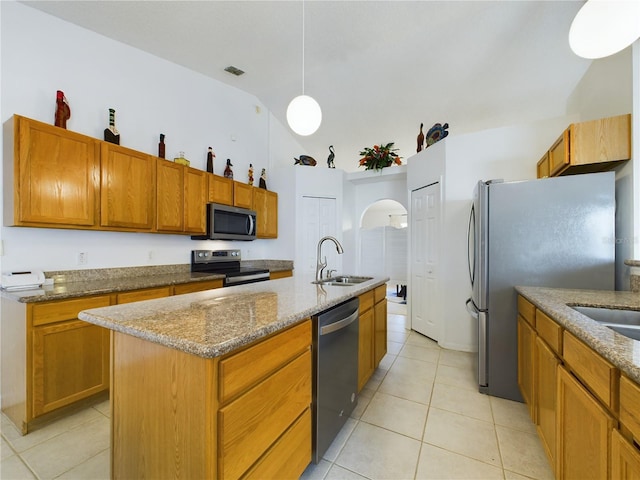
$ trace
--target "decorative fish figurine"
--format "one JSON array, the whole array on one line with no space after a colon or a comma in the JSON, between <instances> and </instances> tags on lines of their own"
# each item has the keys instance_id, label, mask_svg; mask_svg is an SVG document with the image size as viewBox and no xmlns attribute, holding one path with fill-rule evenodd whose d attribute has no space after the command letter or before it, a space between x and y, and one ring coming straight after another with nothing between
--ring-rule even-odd
<instances>
[{"instance_id":1,"label":"decorative fish figurine","mask_svg":"<svg viewBox=\"0 0 640 480\"><path fill-rule=\"evenodd\" d=\"M294 165L299 165L297 164L311 166L316 166L317 162L314 158L306 155L302 155L298 156L300 157L299 159L294 157L295 162Z\"/></svg>"},{"instance_id":2,"label":"decorative fish figurine","mask_svg":"<svg viewBox=\"0 0 640 480\"><path fill-rule=\"evenodd\" d=\"M426 143L427 147L448 136L448 130L449 126L448 122L443 125L437 122L434 126L429 129L426 135Z\"/></svg>"}]
</instances>

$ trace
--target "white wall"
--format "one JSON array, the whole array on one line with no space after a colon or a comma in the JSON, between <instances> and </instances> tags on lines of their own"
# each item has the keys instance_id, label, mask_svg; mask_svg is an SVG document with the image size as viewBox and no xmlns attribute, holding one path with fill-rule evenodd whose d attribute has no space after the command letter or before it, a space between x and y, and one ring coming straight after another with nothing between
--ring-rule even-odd
<instances>
[{"instance_id":1,"label":"white wall","mask_svg":"<svg viewBox=\"0 0 640 480\"><path fill-rule=\"evenodd\" d=\"M302 152L296 139L271 114L258 99L251 95L164 60L12 1L2 1L1 6L1 68L2 74L0 118L4 124L14 113L53 124L56 90L64 90L72 111L67 129L101 139L108 122L108 108L114 108L122 145L156 155L159 133L165 133L167 158L171 158L183 150L194 168L205 169L207 147L212 146L216 155L214 173L222 174L226 158L232 158L236 180L246 182L249 162L254 165L256 181L262 168L267 168L267 186L272 166L290 160ZM4 227L0 231L5 250L0 265L2 271L38 268L49 270L182 263L188 263L190 250L198 248L241 248L244 258L275 258L268 253L280 240L259 240L250 242L191 241L188 236ZM77 255L80 251L88 253L88 264L83 267L77 266Z\"/></svg>"},{"instance_id":2,"label":"white wall","mask_svg":"<svg viewBox=\"0 0 640 480\"><path fill-rule=\"evenodd\" d=\"M442 338L439 344L446 348L468 351L477 351L477 326L466 311L465 302L470 295L467 260L467 231L469 210L474 186L480 180L500 178L509 181L536 178L536 164L542 154L573 119L569 117L561 117L531 124L494 129L465 135L452 135L408 159L407 186L409 191L441 180L442 209L442 221L440 297L442 301Z\"/></svg>"}]
</instances>

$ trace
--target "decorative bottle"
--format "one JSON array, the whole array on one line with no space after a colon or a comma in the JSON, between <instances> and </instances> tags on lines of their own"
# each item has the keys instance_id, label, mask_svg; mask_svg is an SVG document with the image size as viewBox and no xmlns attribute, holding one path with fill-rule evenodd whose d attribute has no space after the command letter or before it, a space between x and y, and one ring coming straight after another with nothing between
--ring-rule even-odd
<instances>
[{"instance_id":1,"label":"decorative bottle","mask_svg":"<svg viewBox=\"0 0 640 480\"><path fill-rule=\"evenodd\" d=\"M417 137L417 152L418 152L422 151L425 137L423 131L423 125L421 122L420 126L420 130L419 133Z\"/></svg>"},{"instance_id":2,"label":"decorative bottle","mask_svg":"<svg viewBox=\"0 0 640 480\"><path fill-rule=\"evenodd\" d=\"M267 189L266 180L266 172L265 168L263 168L262 167L261 174L259 181L259 188Z\"/></svg>"},{"instance_id":3,"label":"decorative bottle","mask_svg":"<svg viewBox=\"0 0 640 480\"><path fill-rule=\"evenodd\" d=\"M120 135L118 131L115 126L115 109L109 109L109 127L104 130L104 139L105 141L119 145L120 143Z\"/></svg>"},{"instance_id":4,"label":"decorative bottle","mask_svg":"<svg viewBox=\"0 0 640 480\"><path fill-rule=\"evenodd\" d=\"M254 169L251 163L250 163L248 171L248 185L253 186L254 182Z\"/></svg>"},{"instance_id":5,"label":"decorative bottle","mask_svg":"<svg viewBox=\"0 0 640 480\"><path fill-rule=\"evenodd\" d=\"M164 134L160 134L160 139L158 147L158 157L164 159L165 157L165 144L164 142L165 136Z\"/></svg>"},{"instance_id":6,"label":"decorative bottle","mask_svg":"<svg viewBox=\"0 0 640 480\"><path fill-rule=\"evenodd\" d=\"M70 108L66 99L62 91L58 90L56 97L56 101L57 105L55 115L55 121L54 125L58 127L66 129L66 123L70 116Z\"/></svg>"},{"instance_id":7,"label":"decorative bottle","mask_svg":"<svg viewBox=\"0 0 640 480\"><path fill-rule=\"evenodd\" d=\"M206 171L210 173L213 173L213 162L215 157L215 153L213 152L212 147L208 147Z\"/></svg>"},{"instance_id":8,"label":"decorative bottle","mask_svg":"<svg viewBox=\"0 0 640 480\"><path fill-rule=\"evenodd\" d=\"M227 159L226 166L224 172L224 177L227 178L233 179L233 172L231 168L233 166L230 159Z\"/></svg>"}]
</instances>

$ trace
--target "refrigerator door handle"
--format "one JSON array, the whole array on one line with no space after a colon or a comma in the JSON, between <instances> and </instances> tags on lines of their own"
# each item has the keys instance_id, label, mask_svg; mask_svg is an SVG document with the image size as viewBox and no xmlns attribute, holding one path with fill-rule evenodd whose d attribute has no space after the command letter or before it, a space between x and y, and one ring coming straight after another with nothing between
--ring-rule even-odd
<instances>
[{"instance_id":1,"label":"refrigerator door handle","mask_svg":"<svg viewBox=\"0 0 640 480\"><path fill-rule=\"evenodd\" d=\"M476 268L475 264L476 260L475 243L478 240L474 239L473 245L471 242L472 229L476 230L475 229L475 206L472 204L470 212L469 219L467 239L467 247L469 275L470 280L472 288L473 288L475 280L475 272ZM471 256L471 249L473 249L473 261L472 263Z\"/></svg>"},{"instance_id":2,"label":"refrigerator door handle","mask_svg":"<svg viewBox=\"0 0 640 480\"><path fill-rule=\"evenodd\" d=\"M471 298L469 298L466 302L465 306L468 313L476 320L478 320L479 316L479 312L474 306Z\"/></svg>"}]
</instances>

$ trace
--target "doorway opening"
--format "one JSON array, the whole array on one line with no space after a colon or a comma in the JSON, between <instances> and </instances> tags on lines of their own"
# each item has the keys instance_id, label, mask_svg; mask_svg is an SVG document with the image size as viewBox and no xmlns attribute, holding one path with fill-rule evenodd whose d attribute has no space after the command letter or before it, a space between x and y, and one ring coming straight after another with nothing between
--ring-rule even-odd
<instances>
[{"instance_id":1,"label":"doorway opening","mask_svg":"<svg viewBox=\"0 0 640 480\"><path fill-rule=\"evenodd\" d=\"M386 199L376 201L367 207L362 215L359 230L359 271L365 274L373 276L384 276L390 278L387 288L388 312L406 316L407 310L408 257L408 217L406 207L394 200Z\"/></svg>"}]
</instances>

